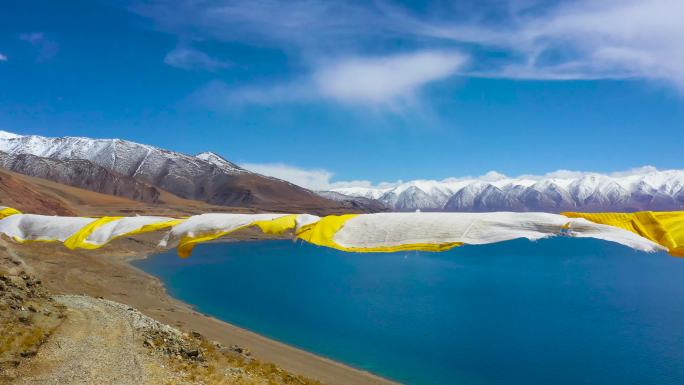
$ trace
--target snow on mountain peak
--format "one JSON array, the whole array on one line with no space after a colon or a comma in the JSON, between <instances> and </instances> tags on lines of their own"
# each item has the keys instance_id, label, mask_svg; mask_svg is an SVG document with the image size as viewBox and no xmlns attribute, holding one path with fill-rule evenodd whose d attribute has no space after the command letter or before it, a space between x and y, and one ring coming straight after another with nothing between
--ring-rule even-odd
<instances>
[{"instance_id":1,"label":"snow on mountain peak","mask_svg":"<svg viewBox=\"0 0 684 385\"><path fill-rule=\"evenodd\" d=\"M206 151L195 155L195 158L205 161L214 165L220 168L228 170L235 172L248 172L235 164L227 160L221 156L213 152L209 151Z\"/></svg>"},{"instance_id":2,"label":"snow on mountain peak","mask_svg":"<svg viewBox=\"0 0 684 385\"><path fill-rule=\"evenodd\" d=\"M561 170L541 176L528 175L512 178L493 171L479 178L452 178L441 180L416 180L378 187L356 187L334 188L330 191L353 197L360 197L378 200L393 210L443 210L476 211L498 210L537 211L589 210L593 211L684 210L684 170L658 170L651 165L622 172L604 174ZM169 183L184 196L193 196L198 186L194 178L214 173L235 174L248 172L211 151L192 156L118 139L93 139L77 137L50 138L32 135L28 137L0 130L0 150L12 155L25 154L57 159L84 159L124 175L147 177L146 181L155 181L168 170L174 172L174 178L167 178Z\"/></svg>"},{"instance_id":3,"label":"snow on mountain peak","mask_svg":"<svg viewBox=\"0 0 684 385\"><path fill-rule=\"evenodd\" d=\"M540 176L527 175L516 178L511 178L496 172L490 172L479 178L451 178L440 181L432 180L417 180L401 183L391 188L351 187L331 189L336 192L350 196L376 199L395 210L445 210L468 211L504 210L525 211L602 210L609 211L658 210L675 210L684 208L684 170L659 170L649 166L623 172L607 174L567 171L560 171Z\"/></svg>"},{"instance_id":4,"label":"snow on mountain peak","mask_svg":"<svg viewBox=\"0 0 684 385\"><path fill-rule=\"evenodd\" d=\"M125 175L137 175L143 173L149 173L153 174L170 164L184 164L191 168L184 171L193 174L202 173L212 165L229 174L243 173L245 170L217 155L212 153L204 153L197 157L167 150L144 144L118 139L94 139L82 137L46 137L34 135L21 136L6 132L0 132L0 151L6 152L13 155L24 154L57 159L85 159L104 167Z\"/></svg>"},{"instance_id":5,"label":"snow on mountain peak","mask_svg":"<svg viewBox=\"0 0 684 385\"><path fill-rule=\"evenodd\" d=\"M2 130L0 130L0 139L12 139L21 137L21 135L16 134Z\"/></svg>"}]
</instances>

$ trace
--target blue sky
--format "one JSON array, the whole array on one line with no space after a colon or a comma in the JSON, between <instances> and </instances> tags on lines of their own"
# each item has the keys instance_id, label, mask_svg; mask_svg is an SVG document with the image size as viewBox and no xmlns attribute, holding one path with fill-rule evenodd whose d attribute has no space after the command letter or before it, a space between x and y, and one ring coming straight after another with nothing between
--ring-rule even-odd
<instances>
[{"instance_id":1,"label":"blue sky","mask_svg":"<svg viewBox=\"0 0 684 385\"><path fill-rule=\"evenodd\" d=\"M650 165L660 168L682 168L684 121L684 3L676 0L541 1L529 0L401 2L391 1L262 0L148 1L26 1L4 4L0 19L0 129L23 134L119 137L188 153L213 150L230 160L319 189L336 182L357 180L366 183L424 178L433 179L483 174L492 169L508 175L541 174L559 169L608 172Z\"/></svg>"}]
</instances>

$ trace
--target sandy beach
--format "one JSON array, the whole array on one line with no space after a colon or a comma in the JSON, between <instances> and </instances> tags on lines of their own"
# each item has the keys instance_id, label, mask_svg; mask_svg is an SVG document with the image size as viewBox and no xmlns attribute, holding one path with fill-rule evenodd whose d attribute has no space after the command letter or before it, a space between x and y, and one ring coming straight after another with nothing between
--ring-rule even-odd
<instances>
[{"instance_id":1,"label":"sandy beach","mask_svg":"<svg viewBox=\"0 0 684 385\"><path fill-rule=\"evenodd\" d=\"M372 374L279 342L197 312L189 305L171 297L158 279L132 266L129 262L160 252L155 247L158 235L153 234L130 239L121 239L99 250L87 250L69 251L59 244L37 243L11 246L42 279L46 287L54 294L81 294L113 300L135 307L141 312L159 321L176 327L184 331L195 331L212 340L228 345L236 344L247 348L260 360L273 363L289 371L332 385L358 384L363 385L397 384ZM243 233L232 239L246 241L259 239L252 233Z\"/></svg>"}]
</instances>

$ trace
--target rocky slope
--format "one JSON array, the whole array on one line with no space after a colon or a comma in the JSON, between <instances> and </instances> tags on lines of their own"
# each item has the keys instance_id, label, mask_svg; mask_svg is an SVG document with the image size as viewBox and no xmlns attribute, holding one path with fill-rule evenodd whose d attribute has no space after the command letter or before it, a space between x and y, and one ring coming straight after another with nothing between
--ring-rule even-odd
<instances>
[{"instance_id":1,"label":"rocky slope","mask_svg":"<svg viewBox=\"0 0 684 385\"><path fill-rule=\"evenodd\" d=\"M41 178L67 185L101 193L117 196L149 203L158 203L161 191L155 187L132 178L112 172L87 160L75 159L62 160L35 156L30 154L22 154L12 155L0 151L0 167L9 170L23 174Z\"/></svg>"},{"instance_id":2,"label":"rocky slope","mask_svg":"<svg viewBox=\"0 0 684 385\"><path fill-rule=\"evenodd\" d=\"M318 194L327 199L339 202L343 204L351 209L355 209L367 212L376 212L387 211L388 209L383 203L377 200L363 197L357 197L345 195L334 191L317 191Z\"/></svg>"},{"instance_id":3,"label":"rocky slope","mask_svg":"<svg viewBox=\"0 0 684 385\"><path fill-rule=\"evenodd\" d=\"M14 207L25 213L71 216L95 216L118 215L128 216L138 214L168 216L183 216L209 212L226 212L243 213L256 212L256 210L248 208L224 206L215 206L202 202L179 198L167 192L160 190L160 200L156 203L148 203L117 196L99 193L43 179L17 173L0 168L0 205Z\"/></svg>"},{"instance_id":4,"label":"rocky slope","mask_svg":"<svg viewBox=\"0 0 684 385\"><path fill-rule=\"evenodd\" d=\"M0 150L14 157L21 155L29 155L63 161L78 160L86 160L117 175L134 179L139 182L170 192L182 198L202 201L217 205L256 207L265 209L324 210L345 209L338 203L324 198L308 190L284 181L249 172L212 153L203 153L195 157L142 144L116 139L95 139L75 137L52 138L37 136L22 136L0 131ZM23 167L26 172L38 173L35 168Z\"/></svg>"},{"instance_id":5,"label":"rocky slope","mask_svg":"<svg viewBox=\"0 0 684 385\"><path fill-rule=\"evenodd\" d=\"M637 171L618 175L607 175L595 173L583 173L570 177L533 177L511 178L500 176L495 178L434 181L420 180L403 183L391 188L375 188L357 187L334 189L335 192L352 197L361 197L369 199L377 199L391 209L399 211L426 210L449 211L540 211L555 212L576 210L591 211L684 210L684 170L669 170L661 171L647 167Z\"/></svg>"},{"instance_id":6,"label":"rocky slope","mask_svg":"<svg viewBox=\"0 0 684 385\"><path fill-rule=\"evenodd\" d=\"M43 286L41 280L35 277L27 266L0 242L0 383L6 384L15 378L14 372L21 362L35 356L41 346L61 323L64 317L64 307L52 301L47 290Z\"/></svg>"},{"instance_id":7,"label":"rocky slope","mask_svg":"<svg viewBox=\"0 0 684 385\"><path fill-rule=\"evenodd\" d=\"M72 207L72 206L59 197L47 192L28 181L24 176L5 171L0 169L0 201L2 205L12 207L28 213L38 213L48 215L76 215L76 211Z\"/></svg>"}]
</instances>

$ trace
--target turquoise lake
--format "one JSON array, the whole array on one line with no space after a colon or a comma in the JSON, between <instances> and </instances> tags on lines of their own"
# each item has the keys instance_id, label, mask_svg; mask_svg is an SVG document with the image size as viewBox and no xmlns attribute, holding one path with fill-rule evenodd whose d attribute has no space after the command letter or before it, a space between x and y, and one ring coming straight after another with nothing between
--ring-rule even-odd
<instances>
[{"instance_id":1,"label":"turquoise lake","mask_svg":"<svg viewBox=\"0 0 684 385\"><path fill-rule=\"evenodd\" d=\"M289 241L266 241L204 244L197 247L189 259L179 259L173 251L134 263L140 268L162 279L172 295L195 306L197 310L278 340L400 382L421 385L446 384L477 385L603 385L684 384L684 260L663 253L645 254L611 243L588 239L557 238L533 242L518 240L483 246L465 246L441 253L408 252L377 254L348 253Z\"/></svg>"}]
</instances>

